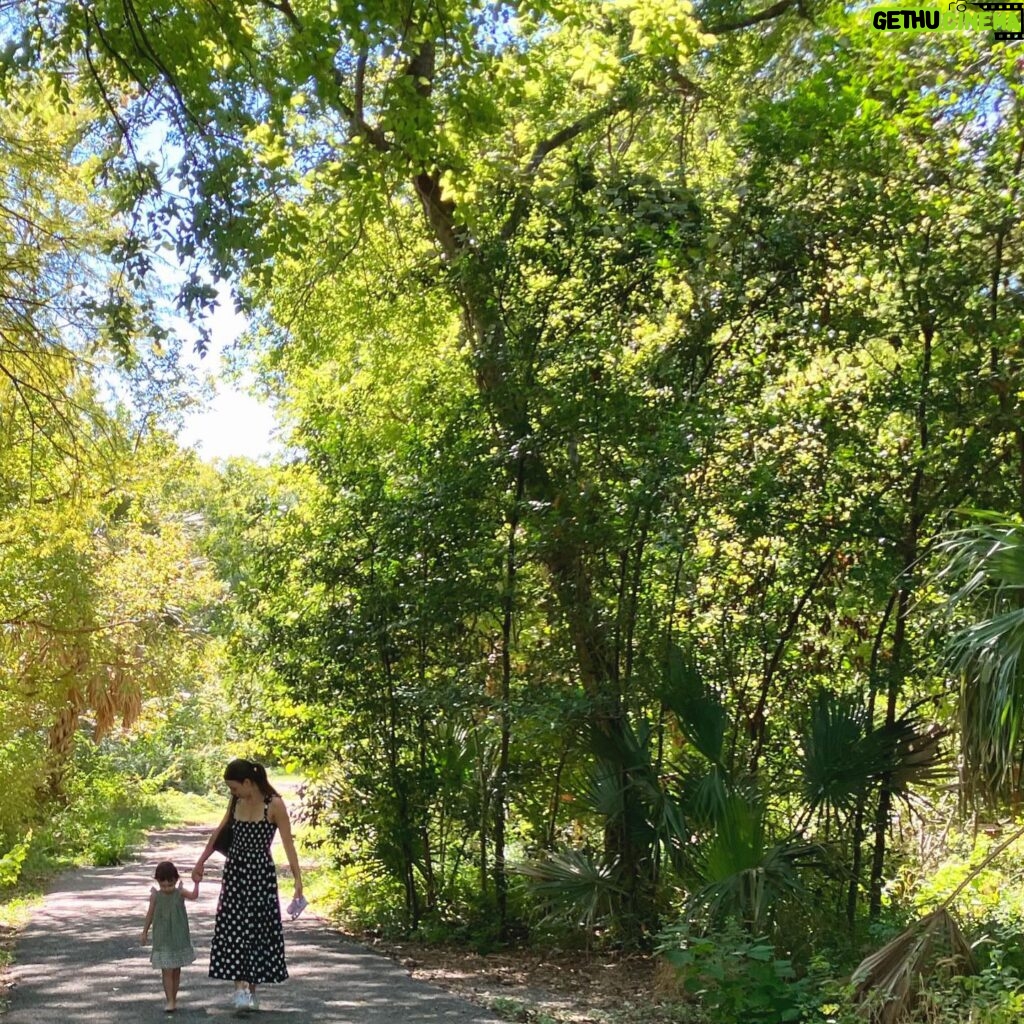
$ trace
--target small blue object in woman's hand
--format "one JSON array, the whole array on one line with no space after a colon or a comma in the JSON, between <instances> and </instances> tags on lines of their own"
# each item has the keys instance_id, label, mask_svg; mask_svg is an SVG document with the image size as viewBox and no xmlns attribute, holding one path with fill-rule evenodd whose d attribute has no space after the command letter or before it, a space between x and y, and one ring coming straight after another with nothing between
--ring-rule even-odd
<instances>
[{"instance_id":1,"label":"small blue object in woman's hand","mask_svg":"<svg viewBox=\"0 0 1024 1024\"><path fill-rule=\"evenodd\" d=\"M304 897L300 896L291 901L286 910L287 913L293 921L297 919L308 905L308 901Z\"/></svg>"}]
</instances>

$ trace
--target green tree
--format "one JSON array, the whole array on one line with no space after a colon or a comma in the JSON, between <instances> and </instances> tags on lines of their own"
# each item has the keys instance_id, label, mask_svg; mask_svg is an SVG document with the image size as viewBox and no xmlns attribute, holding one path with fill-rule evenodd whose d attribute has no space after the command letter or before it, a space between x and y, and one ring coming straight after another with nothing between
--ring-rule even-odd
<instances>
[{"instance_id":1,"label":"green tree","mask_svg":"<svg viewBox=\"0 0 1024 1024\"><path fill-rule=\"evenodd\" d=\"M129 143L162 117L181 146L173 195L128 144L106 161L110 178L187 260L202 252L260 313L264 379L293 410L308 469L287 480L284 521L262 532L276 504L251 509L260 543L241 631L272 664L268 675L306 748L360 767L388 837L376 850L402 880L410 918L439 891L433 853L454 802L476 831L482 876L491 840L503 845L506 807L527 815L528 762L547 717L562 720L558 745L536 764L557 766L546 844L556 836L562 781L603 780L597 816L618 919L635 937L653 922L669 844L649 820L664 793L658 775L674 757L696 758L660 693L662 653L675 642L695 650L722 712L721 770L751 794L743 807L752 862L812 816L793 768L813 696L828 686L861 735L894 737L920 700L946 697L923 616L914 616L918 569L951 506L982 490L997 508L1020 498L1016 206L1020 178L1019 91L1009 50L957 34L915 38L875 32L835 9L784 2L755 12L638 0L614 5L580 2L565 5L324 7L313 2L183 9L164 3L49 6L25 21L27 63L86 59L93 96ZM869 841L871 910L878 913L889 828L907 764L871 760L850 789L849 887L835 887L853 920ZM454 752L454 736L475 736L474 772ZM201 309L212 293L194 275L183 297ZM454 730L434 714L443 705L459 710ZM137 272L146 258L142 246L126 254ZM703 829L710 850L728 832ZM559 692L541 697L534 676Z\"/></svg>"},{"instance_id":2,"label":"green tree","mask_svg":"<svg viewBox=\"0 0 1024 1024\"><path fill-rule=\"evenodd\" d=\"M0 732L0 762L12 788L0 829L9 836L38 811L41 797L59 794L78 728L87 722L99 736L136 719L147 696L168 688L199 647L193 615L217 596L217 586L195 559L194 537L161 473L176 466L185 474L190 464L159 425L179 393L173 355L158 356L142 329L147 303L135 302L112 251L127 237L111 201L95 192L100 163L90 155L94 113L66 93L44 86L18 89L9 86L0 116L0 229L5 255L0 267L0 596L0 675L4 714Z\"/></svg>"}]
</instances>

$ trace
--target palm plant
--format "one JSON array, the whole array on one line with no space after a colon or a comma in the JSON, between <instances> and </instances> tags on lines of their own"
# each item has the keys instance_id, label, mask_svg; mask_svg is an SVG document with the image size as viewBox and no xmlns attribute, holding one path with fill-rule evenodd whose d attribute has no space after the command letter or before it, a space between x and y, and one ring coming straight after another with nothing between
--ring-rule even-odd
<instances>
[{"instance_id":1,"label":"palm plant","mask_svg":"<svg viewBox=\"0 0 1024 1024\"><path fill-rule=\"evenodd\" d=\"M963 781L965 795L993 802L1008 798L1019 789L1022 736L1024 732L1024 678L1021 671L1021 656L1024 649L1024 522L1017 518L986 512L973 512L974 523L944 536L936 547L943 563L934 576L936 584L954 587L945 604L949 617L967 617L967 623L954 630L947 641L948 661L961 680L959 719L965 771Z\"/></svg>"},{"instance_id":2,"label":"palm plant","mask_svg":"<svg viewBox=\"0 0 1024 1024\"><path fill-rule=\"evenodd\" d=\"M923 721L912 707L890 725L875 726L862 702L854 695L842 695L823 689L816 694L803 741L803 797L809 812L825 809L827 825L831 819L841 822L849 817L872 787L885 780L894 795L908 799L915 787L948 775L948 761L941 747L941 741L948 733L943 727Z\"/></svg>"},{"instance_id":3,"label":"palm plant","mask_svg":"<svg viewBox=\"0 0 1024 1024\"><path fill-rule=\"evenodd\" d=\"M972 973L977 969L972 950L956 920L943 905L904 930L881 949L865 958L851 976L855 1000L864 1006L873 1024L898 1024L910 1016L921 990L926 986L928 975L935 972L938 959L949 970L959 973Z\"/></svg>"},{"instance_id":4,"label":"palm plant","mask_svg":"<svg viewBox=\"0 0 1024 1024\"><path fill-rule=\"evenodd\" d=\"M932 912L913 922L881 949L869 955L860 963L851 976L854 999L866 1009L872 1024L899 1024L911 1017L920 994L929 984L929 976L942 971L959 974L975 973L978 966L973 951L950 909L962 891L1007 849L1024 837L1024 829L1019 829L988 853Z\"/></svg>"},{"instance_id":5,"label":"palm plant","mask_svg":"<svg viewBox=\"0 0 1024 1024\"><path fill-rule=\"evenodd\" d=\"M884 787L889 795L910 802L919 786L949 774L949 761L940 743L949 730L920 719L912 707L893 722L876 727L866 705L855 695L840 695L824 688L815 695L802 743L802 794L808 818L816 812L824 816L824 837L829 838L834 823L848 840L851 857L847 894L847 919L852 926L859 896L866 807L871 792Z\"/></svg>"},{"instance_id":6,"label":"palm plant","mask_svg":"<svg viewBox=\"0 0 1024 1024\"><path fill-rule=\"evenodd\" d=\"M551 853L540 859L515 865L514 871L530 879L534 893L539 897L544 921L561 920L582 927L587 934L591 933L599 921L613 914L618 900L625 894L617 879L615 866L599 856L583 850L567 850Z\"/></svg>"},{"instance_id":7,"label":"palm plant","mask_svg":"<svg viewBox=\"0 0 1024 1024\"><path fill-rule=\"evenodd\" d=\"M967 798L981 798L993 803L1015 795L1019 788L1022 731L1024 727L1024 682L1020 669L1024 638L1024 521L991 512L972 512L973 524L943 535L936 547L942 563L933 576L934 584L952 587L944 605L948 617L968 622L953 629L946 643L947 660L962 682L959 715L963 761L962 791ZM891 1024L909 1018L928 973L937 963L964 973L975 969L972 952L949 909L959 894L975 875L1024 834L1023 828L990 853L933 912L910 925L885 947L865 959L852 975L856 998L866 1006L876 1024ZM906 744L910 769L928 765L932 737L922 732L915 743Z\"/></svg>"},{"instance_id":8,"label":"palm plant","mask_svg":"<svg viewBox=\"0 0 1024 1024\"><path fill-rule=\"evenodd\" d=\"M871 785L889 766L881 731L874 728L864 702L853 695L840 695L824 688L815 695L802 744L802 779L803 799L810 813L823 810L826 816L826 832L832 819L840 821L853 813Z\"/></svg>"},{"instance_id":9,"label":"palm plant","mask_svg":"<svg viewBox=\"0 0 1024 1024\"><path fill-rule=\"evenodd\" d=\"M725 738L728 724L728 716L725 708L715 693L706 685L693 654L670 643L662 665L662 683L659 694L664 707L673 713L682 734L698 753L714 766L721 768Z\"/></svg>"},{"instance_id":10,"label":"palm plant","mask_svg":"<svg viewBox=\"0 0 1024 1024\"><path fill-rule=\"evenodd\" d=\"M758 935L769 924L781 899L799 896L803 890L802 869L820 861L821 848L792 836L772 837L765 802L758 790L736 778L725 763L724 750L729 716L721 700L704 682L692 656L673 645L667 655L663 674L662 703L674 713L679 729L703 763L676 769L683 782L683 814L693 833L688 843L682 848L676 866L690 891L687 913L711 923L733 918Z\"/></svg>"},{"instance_id":11,"label":"palm plant","mask_svg":"<svg viewBox=\"0 0 1024 1024\"><path fill-rule=\"evenodd\" d=\"M715 829L696 844L689 860L689 875L692 892L688 904L688 914L714 923L734 918L754 934L761 934L768 926L779 903L787 897L799 898L804 891L801 870L820 862L821 847L792 840L772 841L767 825L765 804L757 797L734 792L723 805Z\"/></svg>"},{"instance_id":12,"label":"palm plant","mask_svg":"<svg viewBox=\"0 0 1024 1024\"><path fill-rule=\"evenodd\" d=\"M650 851L649 867L655 871L661 851L690 894L686 912L708 923L734 918L758 934L770 923L781 900L800 895L804 869L820 862L821 849L791 834L774 835L763 797L756 788L734 777L723 757L729 716L721 700L704 682L693 659L672 646L663 665L661 700L688 744L688 754L680 764L663 764L655 754L655 733L648 723L627 726L613 735L594 730L588 741L595 758L580 799L607 827L625 830L637 844ZM548 915L562 916L591 927L601 916L615 917L628 897L618 863L577 849L548 854L516 869L530 880ZM879 762L892 766L880 756L871 761L873 771Z\"/></svg>"},{"instance_id":13,"label":"palm plant","mask_svg":"<svg viewBox=\"0 0 1024 1024\"><path fill-rule=\"evenodd\" d=\"M653 729L643 721L635 728L628 721L615 734L594 728L588 735L588 745L594 759L579 792L580 803L609 830L615 830L630 841L621 845L650 851L642 867L649 889L653 884L658 849L678 850L686 832L679 805L660 779L653 754ZM516 865L512 870L526 877L539 900L544 920L562 919L579 925L589 932L604 918L628 928L640 902L651 895L627 884L622 862L613 856L596 856L588 850L569 849L546 853L535 859Z\"/></svg>"}]
</instances>

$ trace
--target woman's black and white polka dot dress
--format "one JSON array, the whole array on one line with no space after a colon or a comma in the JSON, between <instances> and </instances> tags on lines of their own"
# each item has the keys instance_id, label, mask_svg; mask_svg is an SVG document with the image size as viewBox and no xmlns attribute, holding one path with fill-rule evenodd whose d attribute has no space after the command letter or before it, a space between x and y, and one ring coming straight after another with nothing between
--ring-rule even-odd
<instances>
[{"instance_id":1,"label":"woman's black and white polka dot dress","mask_svg":"<svg viewBox=\"0 0 1024 1024\"><path fill-rule=\"evenodd\" d=\"M288 977L278 893L277 872L269 850L277 827L266 818L270 798L266 798L262 820L250 821L234 820L231 849L225 864L211 947L209 977L258 984L283 982Z\"/></svg>"}]
</instances>

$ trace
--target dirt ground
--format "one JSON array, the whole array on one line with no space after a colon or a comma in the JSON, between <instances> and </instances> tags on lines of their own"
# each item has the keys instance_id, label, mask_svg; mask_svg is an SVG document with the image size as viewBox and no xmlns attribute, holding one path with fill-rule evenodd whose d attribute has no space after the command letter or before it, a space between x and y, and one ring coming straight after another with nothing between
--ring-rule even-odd
<instances>
[{"instance_id":1,"label":"dirt ground","mask_svg":"<svg viewBox=\"0 0 1024 1024\"><path fill-rule=\"evenodd\" d=\"M482 955L462 949L364 939L368 944L393 958L417 979L437 985L489 1009L508 1020L545 1024L645 1024L684 1020L679 1008L665 991L665 980L656 962L649 957L633 955L616 958L578 952L506 951Z\"/></svg>"}]
</instances>

